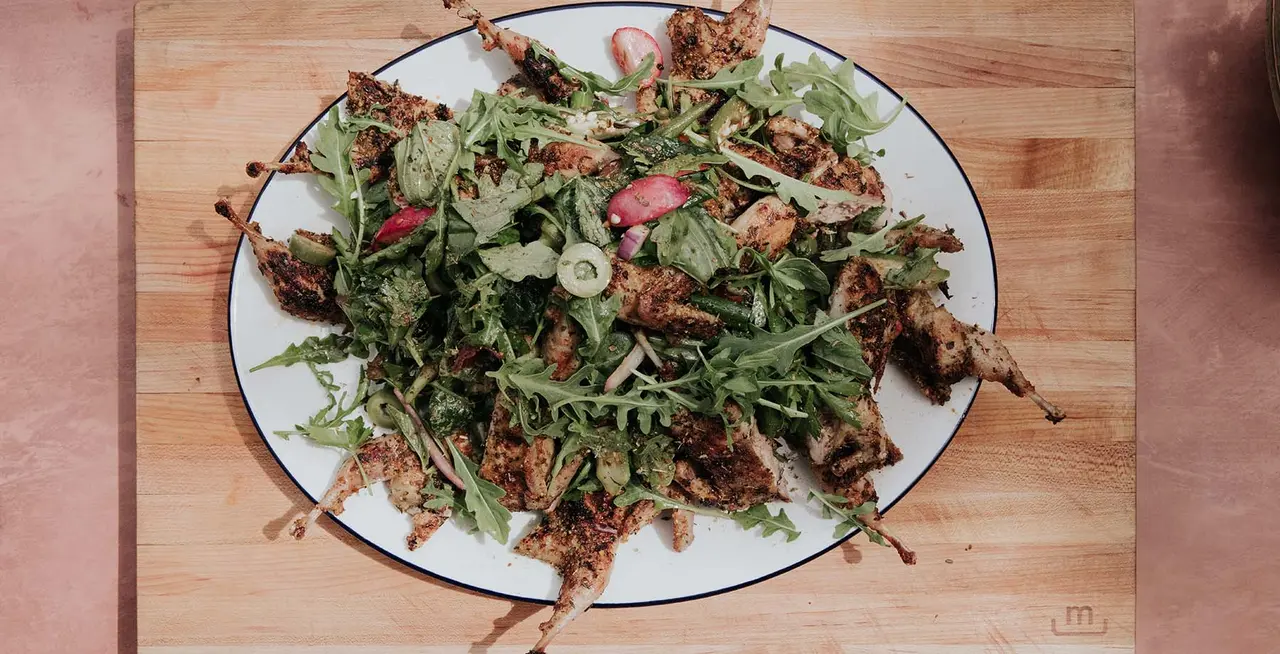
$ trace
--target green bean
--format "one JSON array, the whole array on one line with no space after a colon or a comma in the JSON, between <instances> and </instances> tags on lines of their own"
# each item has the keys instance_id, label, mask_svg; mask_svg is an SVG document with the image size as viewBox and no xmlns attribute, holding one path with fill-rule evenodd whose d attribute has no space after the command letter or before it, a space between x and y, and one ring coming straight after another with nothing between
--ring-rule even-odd
<instances>
[{"instance_id":1,"label":"green bean","mask_svg":"<svg viewBox=\"0 0 1280 654\"><path fill-rule=\"evenodd\" d=\"M664 125L654 130L652 135L670 138L676 138L687 129L697 123L700 118L711 108L713 102L707 101L695 105L677 116Z\"/></svg>"},{"instance_id":2,"label":"green bean","mask_svg":"<svg viewBox=\"0 0 1280 654\"><path fill-rule=\"evenodd\" d=\"M751 309L745 305L715 296L701 295L690 296L690 303L697 307L722 319L729 323L741 327L749 327L753 325Z\"/></svg>"}]
</instances>

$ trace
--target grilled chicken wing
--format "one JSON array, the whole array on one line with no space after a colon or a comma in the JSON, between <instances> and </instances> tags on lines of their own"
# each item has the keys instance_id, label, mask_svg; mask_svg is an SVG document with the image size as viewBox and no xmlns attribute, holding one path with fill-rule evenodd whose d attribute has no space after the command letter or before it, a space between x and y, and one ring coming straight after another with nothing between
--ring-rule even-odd
<instances>
[{"instance_id":1,"label":"grilled chicken wing","mask_svg":"<svg viewBox=\"0 0 1280 654\"><path fill-rule=\"evenodd\" d=\"M500 400L495 404L479 474L483 478L503 488L506 493L498 502L510 511L541 510L551 507L564 492L582 464L584 457L579 453L566 462L552 479L550 475L555 459L555 440L544 436L536 436L530 444L519 425L511 425L511 413Z\"/></svg>"},{"instance_id":2,"label":"grilled chicken wing","mask_svg":"<svg viewBox=\"0 0 1280 654\"><path fill-rule=\"evenodd\" d=\"M894 343L903 330L895 303L891 302L848 321L849 329L861 344L863 359L873 372L876 385L880 383ZM870 261L862 257L853 257L840 272L830 298L830 312L834 315L846 313L888 297L888 292L884 289L881 274Z\"/></svg>"},{"instance_id":3,"label":"grilled chicken wing","mask_svg":"<svg viewBox=\"0 0 1280 654\"><path fill-rule=\"evenodd\" d=\"M517 553L543 561L556 568L563 578L561 590L550 619L540 625L542 636L530 654L541 653L566 626L599 598L608 582L618 547L631 535L653 520L657 512L651 502L645 500L626 507L617 507L604 492L587 494L581 501L563 503L514 548Z\"/></svg>"},{"instance_id":4,"label":"grilled chicken wing","mask_svg":"<svg viewBox=\"0 0 1280 654\"><path fill-rule=\"evenodd\" d=\"M667 21L667 32L672 44L672 61L670 77L674 80L709 79L723 68L734 65L758 55L764 43L769 24L772 0L745 0L718 22L697 8L678 9ZM712 93L701 90L681 89L696 102L711 97Z\"/></svg>"},{"instance_id":5,"label":"grilled chicken wing","mask_svg":"<svg viewBox=\"0 0 1280 654\"><path fill-rule=\"evenodd\" d=\"M550 102L561 102L568 99L572 93L580 88L579 83L562 75L551 60L541 55L533 48L534 40L508 29L498 27L486 18L465 0L443 0L444 8L455 9L460 17L473 23L481 36L483 47L487 52L500 47L520 70L524 80Z\"/></svg>"},{"instance_id":6,"label":"grilled chicken wing","mask_svg":"<svg viewBox=\"0 0 1280 654\"><path fill-rule=\"evenodd\" d=\"M774 258L789 244L797 222L797 212L788 204L775 195L769 195L758 200L732 222L731 226L737 234L736 238L739 246L753 249L764 254L770 258Z\"/></svg>"},{"instance_id":7,"label":"grilled chicken wing","mask_svg":"<svg viewBox=\"0 0 1280 654\"><path fill-rule=\"evenodd\" d=\"M662 266L642 267L614 258L612 265L612 277L605 292L609 295L621 295L622 306L617 318L632 324L682 336L692 336L698 338L712 338L722 330L723 323L719 318L685 303L697 287L696 281L678 269Z\"/></svg>"},{"instance_id":8,"label":"grilled chicken wing","mask_svg":"<svg viewBox=\"0 0 1280 654\"><path fill-rule=\"evenodd\" d=\"M306 143L299 141L289 159L282 163L253 161L246 165L246 174L252 178L257 178L265 172L276 171L286 174L306 173L319 174L311 160L311 153Z\"/></svg>"},{"instance_id":9,"label":"grilled chicken wing","mask_svg":"<svg viewBox=\"0 0 1280 654\"><path fill-rule=\"evenodd\" d=\"M346 318L336 301L333 271L326 267L303 262L294 257L286 244L266 237L261 232L257 223L247 223L239 216L224 198L215 203L216 212L230 221L248 238L258 263L258 268L270 285L278 301L286 312L297 317L318 322L345 323Z\"/></svg>"},{"instance_id":10,"label":"grilled chicken wing","mask_svg":"<svg viewBox=\"0 0 1280 654\"><path fill-rule=\"evenodd\" d=\"M754 419L740 421L732 434L732 447L730 447L723 420L719 417L700 416L683 410L672 418L671 434L676 441L676 482L685 493L699 503L730 511L742 510L764 502L789 499L782 484L782 465L768 439L757 429ZM731 413L740 414L740 409L732 406Z\"/></svg>"},{"instance_id":11,"label":"grilled chicken wing","mask_svg":"<svg viewBox=\"0 0 1280 654\"><path fill-rule=\"evenodd\" d=\"M410 448L406 440L400 434L390 434L372 439L359 448L354 456L348 459L339 470L336 479L316 506L305 516L299 518L292 523L291 533L295 539L302 539L308 529L324 511L337 515L342 513L345 500L363 488L365 475L371 483L387 481L391 502L411 519L412 529L407 538L407 548L413 551L425 543L445 521L449 515L448 509L436 511L424 508L422 491L427 482L427 475L418 456Z\"/></svg>"},{"instance_id":12,"label":"grilled chicken wing","mask_svg":"<svg viewBox=\"0 0 1280 654\"><path fill-rule=\"evenodd\" d=\"M724 176L718 176L717 195L703 202L702 206L712 218L726 222L736 217L754 201L760 194L742 186ZM697 193L697 189L690 183L685 186L693 193Z\"/></svg>"},{"instance_id":13,"label":"grilled chicken wing","mask_svg":"<svg viewBox=\"0 0 1280 654\"><path fill-rule=\"evenodd\" d=\"M951 385L970 375L1001 383L1018 397L1030 397L1046 414L1046 419L1056 423L1066 417L1061 409L1039 395L1033 385L1023 374L1007 349L995 335L977 326L961 323L946 308L936 305L926 291L909 291L897 293L897 303L905 331L895 344L892 354L919 386L924 394L935 403L944 403L950 399Z\"/></svg>"}]
</instances>

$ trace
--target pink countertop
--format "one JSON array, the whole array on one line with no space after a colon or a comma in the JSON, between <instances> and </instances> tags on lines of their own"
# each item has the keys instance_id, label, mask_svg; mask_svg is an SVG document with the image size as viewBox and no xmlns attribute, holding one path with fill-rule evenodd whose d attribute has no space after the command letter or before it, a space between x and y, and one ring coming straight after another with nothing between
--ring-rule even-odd
<instances>
[{"instance_id":1,"label":"pink countertop","mask_svg":"<svg viewBox=\"0 0 1280 654\"><path fill-rule=\"evenodd\" d=\"M1262 59L1262 0L1138 0L1139 424L1139 650L1154 652L1259 652L1280 641L1280 574L1273 562L1280 545L1280 419L1273 405L1280 374L1280 125L1271 109ZM0 629L6 653L133 651L133 266L132 261L131 4L123 0L56 2L8 1L0 30L0 100L11 136L0 164L0 181L8 206L0 231L4 284L0 286L0 378L5 401L0 412Z\"/></svg>"}]
</instances>

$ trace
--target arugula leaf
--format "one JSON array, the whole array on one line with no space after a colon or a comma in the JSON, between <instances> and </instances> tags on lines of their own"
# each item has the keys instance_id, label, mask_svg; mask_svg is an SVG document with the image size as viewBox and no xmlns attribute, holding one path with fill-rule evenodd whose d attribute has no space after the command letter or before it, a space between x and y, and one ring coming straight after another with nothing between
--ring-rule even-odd
<instances>
[{"instance_id":1,"label":"arugula leaf","mask_svg":"<svg viewBox=\"0 0 1280 654\"><path fill-rule=\"evenodd\" d=\"M586 337L587 342L584 351L586 358L594 359L600 349L608 343L613 324L621 308L621 295L608 295L602 294L587 298L575 297L568 302L568 314L577 321Z\"/></svg>"},{"instance_id":2,"label":"arugula leaf","mask_svg":"<svg viewBox=\"0 0 1280 654\"><path fill-rule=\"evenodd\" d=\"M447 121L431 120L416 124L407 138L400 140L394 147L397 185L404 196L414 206L435 205L449 189L461 150L461 135L457 125Z\"/></svg>"},{"instance_id":3,"label":"arugula leaf","mask_svg":"<svg viewBox=\"0 0 1280 654\"><path fill-rule=\"evenodd\" d=\"M764 63L763 56L757 56L730 67L721 68L712 78L705 80L681 80L659 79L659 81L676 87L716 90L723 90L738 89L750 81L756 80L763 69Z\"/></svg>"},{"instance_id":4,"label":"arugula leaf","mask_svg":"<svg viewBox=\"0 0 1280 654\"><path fill-rule=\"evenodd\" d=\"M814 357L828 365L864 380L871 379L873 372L863 359L861 346L858 340L846 329L837 329L823 334L820 338L813 343L810 352Z\"/></svg>"},{"instance_id":5,"label":"arugula leaf","mask_svg":"<svg viewBox=\"0 0 1280 654\"><path fill-rule=\"evenodd\" d=\"M673 509L678 510L686 510L696 514L722 518L733 517L730 513L716 509L685 503L665 496L636 483L630 483L614 499L615 506L624 507L646 500L652 501L658 511Z\"/></svg>"},{"instance_id":6,"label":"arugula leaf","mask_svg":"<svg viewBox=\"0 0 1280 654\"><path fill-rule=\"evenodd\" d=\"M757 80L747 81L742 88L738 90L737 96L756 109L764 110L770 115L776 115L794 106L802 103L802 99L793 92L789 84L785 83L785 75L780 85L775 76L781 73L775 70L770 72L770 84L766 85Z\"/></svg>"},{"instance_id":7,"label":"arugula leaf","mask_svg":"<svg viewBox=\"0 0 1280 654\"><path fill-rule=\"evenodd\" d=\"M869 501L857 506L848 507L852 502L843 496L824 493L810 489L809 498L818 501L822 508L822 516L829 519L834 518L843 520L834 529L833 538L842 538L854 529L861 529L871 541L882 546L890 547L889 543L875 530L868 528L867 524L862 520L862 516L873 515L877 510L875 502Z\"/></svg>"},{"instance_id":8,"label":"arugula leaf","mask_svg":"<svg viewBox=\"0 0 1280 654\"><path fill-rule=\"evenodd\" d=\"M772 515L767 505L761 504L745 510L733 513L732 518L745 530L750 530L757 526L763 526L762 535L766 538L777 532L781 532L785 535L787 542L794 541L802 534L786 514L784 509L780 509L777 516Z\"/></svg>"},{"instance_id":9,"label":"arugula leaf","mask_svg":"<svg viewBox=\"0 0 1280 654\"><path fill-rule=\"evenodd\" d=\"M511 281L520 282L530 275L543 280L555 276L557 263L561 255L540 240L523 245L517 243L493 248L483 249L478 252L481 259L488 268Z\"/></svg>"},{"instance_id":10,"label":"arugula leaf","mask_svg":"<svg viewBox=\"0 0 1280 654\"><path fill-rule=\"evenodd\" d=\"M330 334L323 337L311 336L298 343L289 345L281 354L277 355L250 369L251 373L265 368L277 366L290 366L296 363L305 363L317 365L340 362L346 359L349 355L347 349L351 342L351 338L337 334Z\"/></svg>"},{"instance_id":11,"label":"arugula leaf","mask_svg":"<svg viewBox=\"0 0 1280 654\"><path fill-rule=\"evenodd\" d=\"M508 169L503 175L499 184L495 185L486 177L481 177L479 197L472 199L462 199L455 201L452 207L457 213L475 232L474 245L478 246L491 241L500 232L512 224L516 211L532 201L531 189L521 184L523 178L519 172Z\"/></svg>"},{"instance_id":12,"label":"arugula leaf","mask_svg":"<svg viewBox=\"0 0 1280 654\"><path fill-rule=\"evenodd\" d=\"M810 290L820 294L828 294L831 289L830 283L826 275L809 259L798 257L790 257L769 265L769 271L771 278L794 290Z\"/></svg>"},{"instance_id":13,"label":"arugula leaf","mask_svg":"<svg viewBox=\"0 0 1280 654\"><path fill-rule=\"evenodd\" d=\"M839 202L853 201L857 198L848 191L820 187L791 177L757 162L735 151L732 146L722 145L720 152L728 158L731 163L741 169L748 178L763 177L775 185L775 192L785 202L794 202L810 214L817 209L820 201Z\"/></svg>"},{"instance_id":14,"label":"arugula leaf","mask_svg":"<svg viewBox=\"0 0 1280 654\"><path fill-rule=\"evenodd\" d=\"M609 95L621 95L636 91L641 83L651 75L655 57L651 54L645 56L637 70L614 82L594 72L580 70L566 63L538 41L530 41L530 47L538 56L546 58L566 77L582 84L585 90L593 93Z\"/></svg>"},{"instance_id":15,"label":"arugula leaf","mask_svg":"<svg viewBox=\"0 0 1280 654\"><path fill-rule=\"evenodd\" d=\"M449 509L456 514L466 511L465 505L458 500L455 488L450 485L438 483L437 474L430 474L422 490L424 498L423 507L429 510L438 511Z\"/></svg>"},{"instance_id":16,"label":"arugula leaf","mask_svg":"<svg viewBox=\"0 0 1280 654\"><path fill-rule=\"evenodd\" d=\"M656 244L658 258L660 265L677 267L705 285L716 271L732 266L737 252L736 240L724 230L723 225L709 216L701 208L681 208L672 211L660 218L658 226L652 230L650 239Z\"/></svg>"},{"instance_id":17,"label":"arugula leaf","mask_svg":"<svg viewBox=\"0 0 1280 654\"><path fill-rule=\"evenodd\" d=\"M949 278L950 272L938 266L936 262L936 256L940 250L934 248L917 248L906 257L901 266L893 269L884 275L884 279L887 287L898 289L912 289L926 283L931 286L935 286Z\"/></svg>"},{"instance_id":18,"label":"arugula leaf","mask_svg":"<svg viewBox=\"0 0 1280 654\"><path fill-rule=\"evenodd\" d=\"M468 513L474 520L481 531L493 537L500 543L505 544L509 538L511 513L499 503L499 499L506 495L505 490L493 483L480 477L478 473L478 466L460 452L451 440L444 439L451 454L454 468L465 487L464 496L464 504Z\"/></svg>"},{"instance_id":19,"label":"arugula leaf","mask_svg":"<svg viewBox=\"0 0 1280 654\"><path fill-rule=\"evenodd\" d=\"M773 333L757 330L751 339L734 336L722 338L716 348L715 352L726 352L735 358L735 364L742 368L755 368L771 366L780 374L785 374L792 366L800 348L814 341L824 333L844 326L847 321L885 304L886 300L882 299L837 317L828 319L820 312L816 315L814 325L800 325L781 333Z\"/></svg>"},{"instance_id":20,"label":"arugula leaf","mask_svg":"<svg viewBox=\"0 0 1280 654\"><path fill-rule=\"evenodd\" d=\"M642 166L652 166L683 155L690 155L710 152L697 145L671 137L651 133L646 135L630 137L620 144L619 148L632 157L635 163Z\"/></svg>"},{"instance_id":21,"label":"arugula leaf","mask_svg":"<svg viewBox=\"0 0 1280 654\"><path fill-rule=\"evenodd\" d=\"M387 324L393 327L410 327L426 312L426 303L431 297L430 290L420 276L415 275L411 276L397 275L383 279L378 290L379 298L387 312Z\"/></svg>"},{"instance_id":22,"label":"arugula leaf","mask_svg":"<svg viewBox=\"0 0 1280 654\"><path fill-rule=\"evenodd\" d=\"M336 199L332 207L355 225L358 218L358 209L354 197L361 183L368 180L369 170L361 170L362 179L358 179L353 171L350 154L351 147L358 132L347 129L336 106L331 108L327 118L318 125L311 161L314 167L327 175L318 175L316 179L322 188Z\"/></svg>"},{"instance_id":23,"label":"arugula leaf","mask_svg":"<svg viewBox=\"0 0 1280 654\"><path fill-rule=\"evenodd\" d=\"M890 231L909 229L923 220L924 214L912 219L887 224L876 232L869 234L853 231L846 235L851 245L842 248L827 250L821 253L820 257L823 261L832 262L845 260L865 254L882 253L892 250L887 243L887 236Z\"/></svg>"},{"instance_id":24,"label":"arugula leaf","mask_svg":"<svg viewBox=\"0 0 1280 654\"><path fill-rule=\"evenodd\" d=\"M804 95L805 108L823 120L822 132L826 138L838 147L846 147L858 139L881 131L888 127L905 107L905 98L883 118L879 114L877 92L863 96L856 90L854 79L856 65L850 60L846 59L833 68L826 65L817 54L813 52L807 62L793 62L784 69L787 80L793 84L808 84L812 86Z\"/></svg>"}]
</instances>

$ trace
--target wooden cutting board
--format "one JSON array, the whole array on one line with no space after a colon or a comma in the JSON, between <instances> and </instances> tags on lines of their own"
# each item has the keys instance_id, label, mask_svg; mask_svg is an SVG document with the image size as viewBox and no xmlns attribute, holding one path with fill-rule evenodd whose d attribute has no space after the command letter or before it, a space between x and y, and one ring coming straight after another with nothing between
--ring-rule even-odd
<instances>
[{"instance_id":1,"label":"wooden cutting board","mask_svg":"<svg viewBox=\"0 0 1280 654\"><path fill-rule=\"evenodd\" d=\"M904 93L953 148L977 189L993 234L1000 276L998 331L1040 389L1067 409L1072 418L1055 427L997 385L984 385L965 425L937 464L889 516L893 527L920 555L912 568L859 538L788 574L727 595L662 607L590 611L561 638L557 652L1050 652L1058 654L1132 650L1134 639L1134 137L1133 12L1130 0L991 0L775 1L773 22L842 51ZM277 157L300 129L344 89L347 69L371 70L421 42L464 26L459 19L428 1L291 0L256 2L142 0L136 10L138 620L141 650L153 654L345 653L524 652L549 609L459 590L391 562L328 522L302 543L277 537L284 522L305 508L304 498L269 456L240 402L227 349L226 294L237 233L211 209L218 195L246 211L260 185L243 174L245 161ZM525 0L486 0L481 8L495 17L538 6Z\"/></svg>"}]
</instances>

